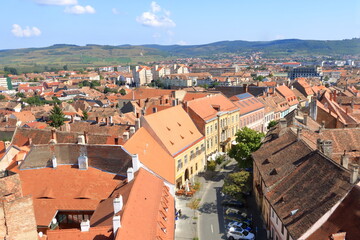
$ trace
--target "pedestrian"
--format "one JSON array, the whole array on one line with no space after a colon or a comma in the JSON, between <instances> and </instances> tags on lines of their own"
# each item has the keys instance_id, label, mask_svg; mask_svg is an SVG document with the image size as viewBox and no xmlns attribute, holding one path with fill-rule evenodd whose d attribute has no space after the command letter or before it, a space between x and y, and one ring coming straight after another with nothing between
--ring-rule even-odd
<instances>
[{"instance_id":1,"label":"pedestrian","mask_svg":"<svg viewBox=\"0 0 360 240\"><path fill-rule=\"evenodd\" d=\"M180 218L182 215L181 210L180 208L178 212Z\"/></svg>"}]
</instances>

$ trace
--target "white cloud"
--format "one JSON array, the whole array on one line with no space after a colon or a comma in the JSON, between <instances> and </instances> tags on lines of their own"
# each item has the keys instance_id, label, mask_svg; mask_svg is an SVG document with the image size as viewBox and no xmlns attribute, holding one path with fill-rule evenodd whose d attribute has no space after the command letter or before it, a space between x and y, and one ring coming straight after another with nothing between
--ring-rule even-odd
<instances>
[{"instance_id":1,"label":"white cloud","mask_svg":"<svg viewBox=\"0 0 360 240\"><path fill-rule=\"evenodd\" d=\"M112 8L112 13L116 15L120 14L120 13L116 8Z\"/></svg>"},{"instance_id":2,"label":"white cloud","mask_svg":"<svg viewBox=\"0 0 360 240\"><path fill-rule=\"evenodd\" d=\"M36 3L46 5L76 5L78 3L77 0L34 0Z\"/></svg>"},{"instance_id":3,"label":"white cloud","mask_svg":"<svg viewBox=\"0 0 360 240\"><path fill-rule=\"evenodd\" d=\"M151 5L151 10L146 12L143 12L140 17L139 15L135 20L145 26L156 27L175 27L176 25L174 21L170 18L170 11L161 8L156 2L152 2Z\"/></svg>"},{"instance_id":4,"label":"white cloud","mask_svg":"<svg viewBox=\"0 0 360 240\"><path fill-rule=\"evenodd\" d=\"M159 6L154 0L152 3L151 1L151 11L155 13L158 12L162 11L161 10L160 4Z\"/></svg>"},{"instance_id":5,"label":"white cloud","mask_svg":"<svg viewBox=\"0 0 360 240\"><path fill-rule=\"evenodd\" d=\"M92 6L88 5L86 6L77 5L73 6L64 8L66 13L75 14L94 14L96 12L94 8Z\"/></svg>"},{"instance_id":6,"label":"white cloud","mask_svg":"<svg viewBox=\"0 0 360 240\"><path fill-rule=\"evenodd\" d=\"M14 36L19 37L25 37L40 36L41 34L41 32L39 28L35 27L31 27L27 26L24 28L17 24L14 24L13 23L11 32L12 32Z\"/></svg>"}]
</instances>

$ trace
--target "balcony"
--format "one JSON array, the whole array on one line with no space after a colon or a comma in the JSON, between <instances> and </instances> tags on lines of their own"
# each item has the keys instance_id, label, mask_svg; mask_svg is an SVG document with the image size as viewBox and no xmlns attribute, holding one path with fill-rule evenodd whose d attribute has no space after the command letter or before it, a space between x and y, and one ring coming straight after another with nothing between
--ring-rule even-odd
<instances>
[{"instance_id":1,"label":"balcony","mask_svg":"<svg viewBox=\"0 0 360 240\"><path fill-rule=\"evenodd\" d=\"M229 138L228 138L225 140L221 142L220 141L220 146L224 146L228 144L231 140L230 136Z\"/></svg>"}]
</instances>

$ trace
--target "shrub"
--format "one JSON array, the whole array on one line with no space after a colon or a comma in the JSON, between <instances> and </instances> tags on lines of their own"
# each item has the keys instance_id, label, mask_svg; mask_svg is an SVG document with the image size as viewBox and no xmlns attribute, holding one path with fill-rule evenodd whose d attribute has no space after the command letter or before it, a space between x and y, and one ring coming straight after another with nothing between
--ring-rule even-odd
<instances>
[{"instance_id":1,"label":"shrub","mask_svg":"<svg viewBox=\"0 0 360 240\"><path fill-rule=\"evenodd\" d=\"M211 171L215 171L216 166L216 162L214 161L209 161L207 165L207 169Z\"/></svg>"}]
</instances>

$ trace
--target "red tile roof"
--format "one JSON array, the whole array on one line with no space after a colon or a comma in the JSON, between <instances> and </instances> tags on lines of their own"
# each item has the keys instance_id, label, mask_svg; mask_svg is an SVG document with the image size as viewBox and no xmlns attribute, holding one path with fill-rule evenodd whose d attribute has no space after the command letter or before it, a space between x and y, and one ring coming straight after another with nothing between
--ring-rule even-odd
<instances>
[{"instance_id":1,"label":"red tile roof","mask_svg":"<svg viewBox=\"0 0 360 240\"><path fill-rule=\"evenodd\" d=\"M23 170L14 169L20 176L22 186L23 194L32 196L34 204L36 223L41 226L48 226L58 210L90 210L94 211L101 200L108 197L119 182L115 175L90 167L86 170L79 170L77 166L67 165L61 165L56 168L47 168ZM79 194L88 189L87 199L81 199Z\"/></svg>"},{"instance_id":2,"label":"red tile roof","mask_svg":"<svg viewBox=\"0 0 360 240\"><path fill-rule=\"evenodd\" d=\"M187 113L183 109L180 105L149 115L141 118L146 121L145 122L144 126L155 138L159 139L161 143L172 156L177 154L193 144L203 138L203 135L199 131Z\"/></svg>"},{"instance_id":3,"label":"red tile roof","mask_svg":"<svg viewBox=\"0 0 360 240\"><path fill-rule=\"evenodd\" d=\"M186 106L191 109L200 117L205 121L207 121L211 119L216 117L219 112L236 111L238 110L238 108L235 104L222 94L217 94L215 95L210 95L206 97L200 98L190 101L186 102ZM216 105L218 107L213 107Z\"/></svg>"},{"instance_id":4,"label":"red tile roof","mask_svg":"<svg viewBox=\"0 0 360 240\"><path fill-rule=\"evenodd\" d=\"M173 157L166 151L162 148L145 128L141 128L124 144L124 148L133 154L138 154L140 160L144 165L169 182L173 184L175 183L175 161Z\"/></svg>"},{"instance_id":5,"label":"red tile roof","mask_svg":"<svg viewBox=\"0 0 360 240\"><path fill-rule=\"evenodd\" d=\"M129 239L133 240L156 239L170 240L174 239L175 213L174 199L169 192L169 188L164 185L163 181L147 171L143 169L140 169L133 186L124 210L121 220L121 226L117 233L116 240Z\"/></svg>"}]
</instances>

